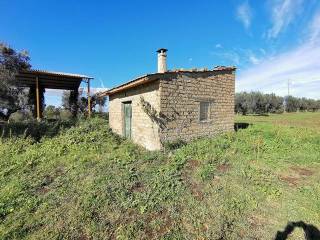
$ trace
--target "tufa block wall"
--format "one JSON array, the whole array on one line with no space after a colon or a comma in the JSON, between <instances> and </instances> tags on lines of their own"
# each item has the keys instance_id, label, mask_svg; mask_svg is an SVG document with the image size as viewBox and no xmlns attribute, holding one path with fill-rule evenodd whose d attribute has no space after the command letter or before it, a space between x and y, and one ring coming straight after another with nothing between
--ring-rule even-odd
<instances>
[{"instance_id":1,"label":"tufa block wall","mask_svg":"<svg viewBox=\"0 0 320 240\"><path fill-rule=\"evenodd\" d=\"M155 150L161 148L159 136L159 126L151 120L149 116L144 112L141 106L141 96L148 102L158 111L160 111L159 81L156 81L143 85L138 86L119 93L112 94L109 98L109 124L112 130L119 135L123 135L123 120L124 122L122 107L123 102L132 101L132 124L131 137L134 142L138 144L143 146L149 150Z\"/></svg>"},{"instance_id":2,"label":"tufa block wall","mask_svg":"<svg viewBox=\"0 0 320 240\"><path fill-rule=\"evenodd\" d=\"M172 141L179 139L187 141L195 138L207 136L213 136L220 133L234 130L234 105L235 83L235 75L234 71L220 71L218 72L203 72L181 73L174 76L161 79L160 84L160 107L161 115L167 120L165 128L160 129L160 138L161 142ZM206 121L199 121L200 101L209 102L209 119Z\"/></svg>"}]
</instances>

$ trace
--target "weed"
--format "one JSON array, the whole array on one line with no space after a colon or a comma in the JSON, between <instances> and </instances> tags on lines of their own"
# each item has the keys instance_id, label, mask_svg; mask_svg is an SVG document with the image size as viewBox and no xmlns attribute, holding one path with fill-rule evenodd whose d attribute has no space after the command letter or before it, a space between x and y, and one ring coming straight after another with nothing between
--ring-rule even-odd
<instances>
[{"instance_id":1,"label":"weed","mask_svg":"<svg viewBox=\"0 0 320 240\"><path fill-rule=\"evenodd\" d=\"M0 239L7 239L200 239L272 239L276 234L289 221L302 221L319 227L320 223L320 168L319 133L313 125L290 128L291 124L303 121L303 116L298 115L288 115L288 124L281 116L257 117L242 117L241 121L256 119L250 127L213 138L198 139L187 144L177 144L170 153L162 152L149 152L118 136L111 133L106 120L96 118L78 123L52 135L48 135L36 140L23 130L20 137L0 138ZM295 185L289 185L283 178L297 179ZM306 119L312 118L310 114L305 113Z\"/></svg>"}]
</instances>

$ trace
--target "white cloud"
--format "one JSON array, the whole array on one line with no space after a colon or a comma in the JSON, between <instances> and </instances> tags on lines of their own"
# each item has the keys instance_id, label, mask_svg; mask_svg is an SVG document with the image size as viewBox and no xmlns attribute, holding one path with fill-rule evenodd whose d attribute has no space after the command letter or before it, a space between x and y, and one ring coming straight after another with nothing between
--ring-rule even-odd
<instances>
[{"instance_id":1,"label":"white cloud","mask_svg":"<svg viewBox=\"0 0 320 240\"><path fill-rule=\"evenodd\" d=\"M249 56L249 60L252 64L256 64L255 65L260 63L260 61L256 56L252 54L253 55Z\"/></svg>"},{"instance_id":2,"label":"white cloud","mask_svg":"<svg viewBox=\"0 0 320 240\"><path fill-rule=\"evenodd\" d=\"M243 3L239 5L236 11L236 16L239 21L241 21L245 28L248 29L250 27L252 18L252 11L250 6L248 2L249 1L244 1Z\"/></svg>"},{"instance_id":3,"label":"white cloud","mask_svg":"<svg viewBox=\"0 0 320 240\"><path fill-rule=\"evenodd\" d=\"M62 96L64 90L52 89L46 89L45 96L45 101L46 105L48 105L61 106L61 102ZM102 82L101 78L96 78L98 79L100 83L100 87L91 87L90 90L91 95L93 95L99 92L105 91L109 89L107 88L105 88L103 81ZM79 88L79 95L82 96L86 96L87 94L87 87L84 86L86 85L81 85Z\"/></svg>"},{"instance_id":4,"label":"white cloud","mask_svg":"<svg viewBox=\"0 0 320 240\"><path fill-rule=\"evenodd\" d=\"M320 63L319 59L320 53L320 45L313 44L308 42L290 51L276 55L271 58L266 58L258 64L253 66L246 70L242 71L237 78L236 85L238 91L246 91L257 90L265 92L273 92L280 95L285 95L287 92L287 81L295 82L292 93L294 95L302 97L307 97L320 99Z\"/></svg>"},{"instance_id":5,"label":"white cloud","mask_svg":"<svg viewBox=\"0 0 320 240\"><path fill-rule=\"evenodd\" d=\"M303 0L273 0L271 6L271 13L272 27L268 30L267 34L268 38L276 38L280 32L284 30L295 18L298 15L299 11L302 7Z\"/></svg>"},{"instance_id":6,"label":"white cloud","mask_svg":"<svg viewBox=\"0 0 320 240\"><path fill-rule=\"evenodd\" d=\"M58 89L46 89L45 94L46 96L51 97L57 97L57 98L62 96L64 90ZM100 87L90 87L90 90L91 94L95 94L95 93L108 90L110 88L105 88L103 81L99 78L98 79L100 83ZM80 86L79 89L79 94L86 94L87 92L87 87Z\"/></svg>"},{"instance_id":7,"label":"white cloud","mask_svg":"<svg viewBox=\"0 0 320 240\"><path fill-rule=\"evenodd\" d=\"M215 48L223 48L222 44L219 43L215 45Z\"/></svg>"},{"instance_id":8,"label":"white cloud","mask_svg":"<svg viewBox=\"0 0 320 240\"><path fill-rule=\"evenodd\" d=\"M259 50L264 56L266 53L265 49L261 48Z\"/></svg>"},{"instance_id":9,"label":"white cloud","mask_svg":"<svg viewBox=\"0 0 320 240\"><path fill-rule=\"evenodd\" d=\"M320 39L320 9L314 16L312 22L311 20L311 24L309 26L310 36L310 40L311 42L315 42Z\"/></svg>"},{"instance_id":10,"label":"white cloud","mask_svg":"<svg viewBox=\"0 0 320 240\"><path fill-rule=\"evenodd\" d=\"M290 94L300 97L304 97L320 99L320 63L319 59L320 53L320 8L314 15L312 20L307 28L309 31L305 41L298 46L288 51L274 55L267 55L257 64L252 66L247 69L240 72L237 78L236 85L237 91L246 91L257 90L265 92L273 92L279 95L285 96L287 93L287 83L289 79L291 84L290 89Z\"/></svg>"},{"instance_id":11,"label":"white cloud","mask_svg":"<svg viewBox=\"0 0 320 240\"><path fill-rule=\"evenodd\" d=\"M66 90L52 89L46 89L45 95L46 94L48 96L62 96L63 91L64 91ZM109 89L107 88L97 88L91 87L90 90L91 93L94 94L101 91L105 91ZM87 93L87 88L85 87L80 87L79 90L80 95L82 93Z\"/></svg>"},{"instance_id":12,"label":"white cloud","mask_svg":"<svg viewBox=\"0 0 320 240\"><path fill-rule=\"evenodd\" d=\"M239 65L240 63L240 56L237 52L233 51L224 51L226 52L222 52L216 53L218 52L212 52L211 54L220 58L226 61L226 64L231 65Z\"/></svg>"},{"instance_id":13,"label":"white cloud","mask_svg":"<svg viewBox=\"0 0 320 240\"><path fill-rule=\"evenodd\" d=\"M235 65L238 67L242 67L248 64L248 63L253 64L255 65L260 63L262 59L259 55L264 55L259 48L257 53L256 53L250 49L240 48L233 48L232 50L216 51L211 52L211 55L217 56L223 64L230 65Z\"/></svg>"},{"instance_id":14,"label":"white cloud","mask_svg":"<svg viewBox=\"0 0 320 240\"><path fill-rule=\"evenodd\" d=\"M63 91L65 90L50 89L46 89L45 92L46 96L61 96Z\"/></svg>"},{"instance_id":15,"label":"white cloud","mask_svg":"<svg viewBox=\"0 0 320 240\"><path fill-rule=\"evenodd\" d=\"M99 92L107 91L109 89L107 88L90 88L90 92L91 94L89 95L95 94ZM79 90L79 94L87 94L87 88L85 87L80 87Z\"/></svg>"},{"instance_id":16,"label":"white cloud","mask_svg":"<svg viewBox=\"0 0 320 240\"><path fill-rule=\"evenodd\" d=\"M45 96L45 101L46 105L48 105L61 106L61 102L62 96L64 90L50 89L46 89ZM91 95L95 94L95 93L108 90L108 88L90 88ZM80 87L79 90L79 94L85 96L87 93L87 88L83 87Z\"/></svg>"},{"instance_id":17,"label":"white cloud","mask_svg":"<svg viewBox=\"0 0 320 240\"><path fill-rule=\"evenodd\" d=\"M191 62L194 60L191 58L189 58L188 61Z\"/></svg>"},{"instance_id":18,"label":"white cloud","mask_svg":"<svg viewBox=\"0 0 320 240\"><path fill-rule=\"evenodd\" d=\"M244 49L240 48L239 51L241 52L242 60L242 61L247 62L248 62L255 65L260 63L261 61L262 60L258 57L257 57L256 53L255 53L250 49ZM259 48L258 54L261 55L261 51Z\"/></svg>"}]
</instances>

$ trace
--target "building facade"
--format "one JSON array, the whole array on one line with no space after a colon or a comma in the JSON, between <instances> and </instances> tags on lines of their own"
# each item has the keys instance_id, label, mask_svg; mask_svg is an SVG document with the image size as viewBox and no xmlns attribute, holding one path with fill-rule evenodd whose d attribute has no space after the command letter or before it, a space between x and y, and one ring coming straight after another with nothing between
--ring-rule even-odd
<instances>
[{"instance_id":1,"label":"building facade","mask_svg":"<svg viewBox=\"0 0 320 240\"><path fill-rule=\"evenodd\" d=\"M146 75L102 93L109 96L109 123L112 130L118 134L130 138L136 143L145 147L150 150L156 150L161 149L164 143L179 140L188 141L199 137L214 136L221 133L234 130L234 105L235 83L235 67L217 67L211 70L202 69L166 71L166 50L161 48L158 52L158 73ZM162 60L160 54L165 57Z\"/></svg>"}]
</instances>

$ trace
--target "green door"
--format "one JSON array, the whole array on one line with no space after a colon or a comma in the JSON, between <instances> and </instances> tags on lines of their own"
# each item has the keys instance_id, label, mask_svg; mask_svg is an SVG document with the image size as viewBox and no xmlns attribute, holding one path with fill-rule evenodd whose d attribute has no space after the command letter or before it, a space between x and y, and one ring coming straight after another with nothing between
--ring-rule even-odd
<instances>
[{"instance_id":1,"label":"green door","mask_svg":"<svg viewBox=\"0 0 320 240\"><path fill-rule=\"evenodd\" d=\"M124 136L127 138L131 138L131 134L132 112L132 107L131 102L127 102L125 103L124 103L123 107L124 115L123 113L124 119Z\"/></svg>"}]
</instances>

